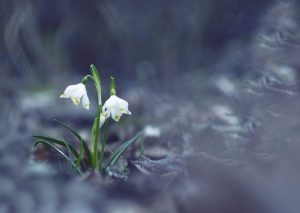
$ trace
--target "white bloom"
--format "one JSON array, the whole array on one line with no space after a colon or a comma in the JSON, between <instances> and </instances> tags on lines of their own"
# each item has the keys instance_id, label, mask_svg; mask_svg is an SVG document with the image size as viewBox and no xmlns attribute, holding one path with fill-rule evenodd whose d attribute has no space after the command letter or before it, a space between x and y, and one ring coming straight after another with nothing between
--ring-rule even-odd
<instances>
[{"instance_id":1,"label":"white bloom","mask_svg":"<svg viewBox=\"0 0 300 213\"><path fill-rule=\"evenodd\" d=\"M88 110L89 108L90 103L89 100L85 86L83 83L78 83L80 84L72 85L68 86L65 90L64 93L59 97L62 98L71 98L71 99L75 105L78 105L82 100L82 106L86 109Z\"/></svg>"},{"instance_id":2,"label":"white bloom","mask_svg":"<svg viewBox=\"0 0 300 213\"><path fill-rule=\"evenodd\" d=\"M102 110L102 116L105 116L103 117L107 118L110 116L116 121L118 122L122 115L122 114L126 114L131 115L131 113L128 109L128 102L120 98L115 95L112 95L104 104Z\"/></svg>"},{"instance_id":3,"label":"white bloom","mask_svg":"<svg viewBox=\"0 0 300 213\"><path fill-rule=\"evenodd\" d=\"M99 128L101 128L105 121L107 117L106 117L104 113L101 113L100 116L100 123Z\"/></svg>"}]
</instances>

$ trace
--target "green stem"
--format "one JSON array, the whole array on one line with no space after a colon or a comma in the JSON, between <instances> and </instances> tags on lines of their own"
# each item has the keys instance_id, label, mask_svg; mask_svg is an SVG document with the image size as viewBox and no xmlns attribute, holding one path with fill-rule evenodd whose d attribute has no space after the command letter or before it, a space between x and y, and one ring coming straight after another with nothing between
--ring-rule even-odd
<instances>
[{"instance_id":1,"label":"green stem","mask_svg":"<svg viewBox=\"0 0 300 213\"><path fill-rule=\"evenodd\" d=\"M102 105L101 92L101 82L98 70L97 69L95 66L96 65L91 64L90 67L91 72L93 77L93 79L95 83L96 88L98 96L98 104L101 105Z\"/></svg>"},{"instance_id":2,"label":"green stem","mask_svg":"<svg viewBox=\"0 0 300 213\"><path fill-rule=\"evenodd\" d=\"M105 148L107 140L108 126L108 119L107 119L104 124L103 134L102 139L101 148L100 157L99 166L101 172L103 164L104 156Z\"/></svg>"},{"instance_id":3,"label":"green stem","mask_svg":"<svg viewBox=\"0 0 300 213\"><path fill-rule=\"evenodd\" d=\"M97 92L98 98L98 106L97 115L94 122L92 129L92 169L93 167L96 171L98 168L98 146L99 134L100 120L100 116L102 112L102 108L101 91L101 82L99 73L96 67L92 64L90 66L90 71L91 69L92 76L86 76L86 78L90 78L94 81Z\"/></svg>"},{"instance_id":4,"label":"green stem","mask_svg":"<svg viewBox=\"0 0 300 213\"><path fill-rule=\"evenodd\" d=\"M92 168L97 169L98 163L98 147L99 133L100 119L100 115L102 110L102 106L100 105L98 106L97 117L95 118L95 122L93 126L92 133L92 164Z\"/></svg>"}]
</instances>

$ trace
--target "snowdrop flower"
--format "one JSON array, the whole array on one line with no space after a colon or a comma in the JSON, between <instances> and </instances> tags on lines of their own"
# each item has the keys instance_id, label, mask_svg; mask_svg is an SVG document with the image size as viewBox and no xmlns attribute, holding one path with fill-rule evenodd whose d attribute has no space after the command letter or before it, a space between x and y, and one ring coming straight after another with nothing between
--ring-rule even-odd
<instances>
[{"instance_id":1,"label":"snowdrop flower","mask_svg":"<svg viewBox=\"0 0 300 213\"><path fill-rule=\"evenodd\" d=\"M120 98L115 95L112 95L104 104L102 109L102 113L101 115L105 118L107 118L111 116L117 123L123 114L126 114L131 115L131 113L128 109L128 102ZM100 124L101 122L101 116L100 118Z\"/></svg>"},{"instance_id":2,"label":"snowdrop flower","mask_svg":"<svg viewBox=\"0 0 300 213\"><path fill-rule=\"evenodd\" d=\"M82 100L82 104L83 108L87 109L88 111L90 103L89 100L85 86L83 83L78 83L80 84L72 85L68 86L65 90L64 93L59 97L62 98L71 98L71 99L75 105L78 105Z\"/></svg>"}]
</instances>

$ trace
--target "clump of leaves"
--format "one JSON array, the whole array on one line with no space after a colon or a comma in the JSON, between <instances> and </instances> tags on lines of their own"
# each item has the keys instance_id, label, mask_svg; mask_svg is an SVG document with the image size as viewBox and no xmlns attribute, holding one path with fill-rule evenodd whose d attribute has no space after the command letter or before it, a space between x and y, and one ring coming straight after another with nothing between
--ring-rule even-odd
<instances>
[{"instance_id":1,"label":"clump of leaves","mask_svg":"<svg viewBox=\"0 0 300 213\"><path fill-rule=\"evenodd\" d=\"M110 97L102 106L101 91L101 84L99 72L93 64L90 68L92 75L86 75L79 84L68 86L60 97L63 98L70 98L76 106L82 102L82 107L88 110L90 106L90 104L85 85L90 80L94 81L98 96L98 110L91 129L91 140L90 144L82 138L78 132L68 125L58 120L53 120L59 125L72 133L78 141L79 145L77 149L72 145L66 141L47 136L36 135L32 136L35 140L34 147L41 143L49 146L59 153L65 160L67 160L72 167L78 174L82 174L86 169L92 169L99 172L103 175L107 175L128 147L134 143L143 133L142 131L138 133L131 139L119 145L107 159L104 159L105 146L107 142L108 124L110 116L114 121L118 122L123 114L131 115L131 113L128 109L128 102L120 98L116 94L116 87L115 80L112 76L110 79ZM99 151L99 136L102 131L101 146Z\"/></svg>"}]
</instances>

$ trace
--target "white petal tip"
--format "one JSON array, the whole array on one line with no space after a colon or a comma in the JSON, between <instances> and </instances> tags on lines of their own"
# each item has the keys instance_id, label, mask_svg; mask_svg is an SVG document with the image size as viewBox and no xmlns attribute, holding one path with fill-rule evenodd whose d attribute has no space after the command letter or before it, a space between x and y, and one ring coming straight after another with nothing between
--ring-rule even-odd
<instances>
[{"instance_id":1,"label":"white petal tip","mask_svg":"<svg viewBox=\"0 0 300 213\"><path fill-rule=\"evenodd\" d=\"M117 122L120 120L120 116L116 115L112 118Z\"/></svg>"},{"instance_id":2,"label":"white petal tip","mask_svg":"<svg viewBox=\"0 0 300 213\"><path fill-rule=\"evenodd\" d=\"M80 103L80 99L79 99L75 97L71 97L71 99L75 105L79 105Z\"/></svg>"}]
</instances>

